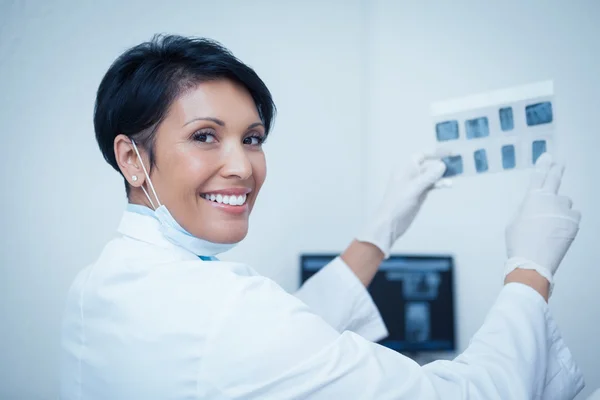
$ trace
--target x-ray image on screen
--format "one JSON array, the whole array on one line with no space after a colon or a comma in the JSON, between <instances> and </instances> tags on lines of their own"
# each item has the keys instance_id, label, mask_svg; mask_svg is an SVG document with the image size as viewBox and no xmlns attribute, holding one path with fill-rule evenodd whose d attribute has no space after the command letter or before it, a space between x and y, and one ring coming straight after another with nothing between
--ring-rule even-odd
<instances>
[{"instance_id":1,"label":"x-ray image on screen","mask_svg":"<svg viewBox=\"0 0 600 400\"><path fill-rule=\"evenodd\" d=\"M405 273L403 281L403 286L404 296L408 299L420 300L421 299L435 299L438 295L438 289L440 282L440 275L436 272L417 272L413 273Z\"/></svg>"},{"instance_id":2,"label":"x-ray image on screen","mask_svg":"<svg viewBox=\"0 0 600 400\"><path fill-rule=\"evenodd\" d=\"M423 342L430 339L430 313L429 304L425 302L411 302L405 304L405 330L406 340L410 342Z\"/></svg>"},{"instance_id":3,"label":"x-ray image on screen","mask_svg":"<svg viewBox=\"0 0 600 400\"><path fill-rule=\"evenodd\" d=\"M379 267L368 290L385 324L388 335L377 342L382 345L399 352L407 353L445 351L452 351L456 349L455 332L453 275L454 263L452 257L444 255L390 255ZM321 269L338 256L337 254L302 254L301 259L301 282L307 282Z\"/></svg>"}]
</instances>

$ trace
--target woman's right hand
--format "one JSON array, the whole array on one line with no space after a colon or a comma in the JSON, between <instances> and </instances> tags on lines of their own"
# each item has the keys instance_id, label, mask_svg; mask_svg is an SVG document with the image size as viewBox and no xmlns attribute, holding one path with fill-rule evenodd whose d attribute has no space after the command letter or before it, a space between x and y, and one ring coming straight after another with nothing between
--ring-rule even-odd
<instances>
[{"instance_id":1,"label":"woman's right hand","mask_svg":"<svg viewBox=\"0 0 600 400\"><path fill-rule=\"evenodd\" d=\"M428 194L435 187L449 187L449 181L442 178L446 170L446 165L441 160L445 153L433 154L418 154L412 157L399 168L394 169L389 180L386 191L377 211L370 219L366 226L357 238L358 241L371 243L380 249L385 259L389 257L392 247L399 237L405 233L416 217Z\"/></svg>"},{"instance_id":2,"label":"woman's right hand","mask_svg":"<svg viewBox=\"0 0 600 400\"><path fill-rule=\"evenodd\" d=\"M544 154L537 160L529 190L515 218L508 226L506 232L506 241L508 260L506 264L505 277L516 269L534 270L550 282L550 295L552 290L553 277L561 262L578 232L581 213L572 209L572 202L570 198L558 195L564 169L563 165L556 163L549 154Z\"/></svg>"}]
</instances>

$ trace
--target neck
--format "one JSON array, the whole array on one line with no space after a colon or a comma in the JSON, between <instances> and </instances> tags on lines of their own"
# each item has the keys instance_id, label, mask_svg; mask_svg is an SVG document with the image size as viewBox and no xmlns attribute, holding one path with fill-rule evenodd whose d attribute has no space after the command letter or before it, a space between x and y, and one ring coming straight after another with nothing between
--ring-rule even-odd
<instances>
[{"instance_id":1,"label":"neck","mask_svg":"<svg viewBox=\"0 0 600 400\"><path fill-rule=\"evenodd\" d=\"M132 188L128 197L128 203L144 206L154 210L154 208L143 192L140 188Z\"/></svg>"}]
</instances>

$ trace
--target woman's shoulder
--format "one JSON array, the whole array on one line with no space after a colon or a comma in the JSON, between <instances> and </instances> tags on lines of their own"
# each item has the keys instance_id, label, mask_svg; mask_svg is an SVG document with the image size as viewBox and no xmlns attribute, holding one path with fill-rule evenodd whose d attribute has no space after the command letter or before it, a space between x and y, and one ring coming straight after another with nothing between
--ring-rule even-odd
<instances>
[{"instance_id":1,"label":"woman's shoulder","mask_svg":"<svg viewBox=\"0 0 600 400\"><path fill-rule=\"evenodd\" d=\"M263 277L247 264L241 262L223 261L206 261L187 251L173 246L167 246L163 247L126 237L119 237L108 242L102 250L96 261L81 271L80 275L88 274L92 277L87 284L104 284L108 282L122 281L131 284L138 282L161 282L157 289L180 291L191 286L197 288L202 286L206 290L211 291L216 288L222 294L239 286L246 286L250 281L268 279Z\"/></svg>"},{"instance_id":2,"label":"woman's shoulder","mask_svg":"<svg viewBox=\"0 0 600 400\"><path fill-rule=\"evenodd\" d=\"M190 315L202 316L204 322L209 321L211 315L221 312L225 306L241 296L252 295L256 288L261 287L268 279L261 276L246 264L226 261L204 261L197 257L191 258L141 243L134 243L130 240L114 239L107 244L96 261L79 272L71 287L68 303L72 303L73 311L92 309L99 310L110 309L110 315L126 315L137 320L149 317L146 323L151 324L157 314L163 314L169 310L178 310L171 317ZM182 323L166 317L173 324Z\"/></svg>"}]
</instances>

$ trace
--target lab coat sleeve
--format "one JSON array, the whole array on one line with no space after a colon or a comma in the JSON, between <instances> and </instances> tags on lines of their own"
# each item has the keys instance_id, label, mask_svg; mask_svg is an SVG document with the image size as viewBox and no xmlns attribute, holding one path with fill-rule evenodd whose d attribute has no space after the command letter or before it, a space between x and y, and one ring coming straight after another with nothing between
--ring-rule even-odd
<instances>
[{"instance_id":1,"label":"lab coat sleeve","mask_svg":"<svg viewBox=\"0 0 600 400\"><path fill-rule=\"evenodd\" d=\"M356 333L371 341L377 341L387 337L388 331L378 310L366 288L340 257L336 258L307 280L294 295L309 306L314 313L318 315L332 326L339 332L348 330Z\"/></svg>"},{"instance_id":2,"label":"lab coat sleeve","mask_svg":"<svg viewBox=\"0 0 600 400\"><path fill-rule=\"evenodd\" d=\"M545 380L546 381L542 397L543 400L572 400L585 386L585 384L582 372L574 361L570 351L561 335L553 318L548 317L548 328L551 341L548 363ZM597 399L600 400L600 394Z\"/></svg>"},{"instance_id":3,"label":"lab coat sleeve","mask_svg":"<svg viewBox=\"0 0 600 400\"><path fill-rule=\"evenodd\" d=\"M533 383L534 392L532 397L518 397L527 398L560 400L573 399L584 387L583 376L574 361L559 332L546 303L540 295L528 286L512 282L504 288L494 307L488 315L484 324L472 339L467 350L452 361L436 361L423 368L439 377L445 375L450 383L460 376L465 377L484 372L478 381L474 382L476 391L478 384L486 385L486 379L500 378L511 368L516 368L513 372L525 378L521 381ZM506 375L506 382L510 382L510 376ZM439 388L445 391L443 383Z\"/></svg>"},{"instance_id":4,"label":"lab coat sleeve","mask_svg":"<svg viewBox=\"0 0 600 400\"><path fill-rule=\"evenodd\" d=\"M273 282L265 278L254 277L227 284L236 288L228 298L220 299L221 319L206 342L206 349L199 373L203 381L201 396L237 399L289 398L300 399L454 399L526 399L539 398L545 385L545 375L550 343L547 308L541 296L512 283L505 286L482 327L475 336L468 349L454 361L440 361L421 367L412 360L349 331L340 334L302 302L285 292Z\"/></svg>"}]
</instances>

